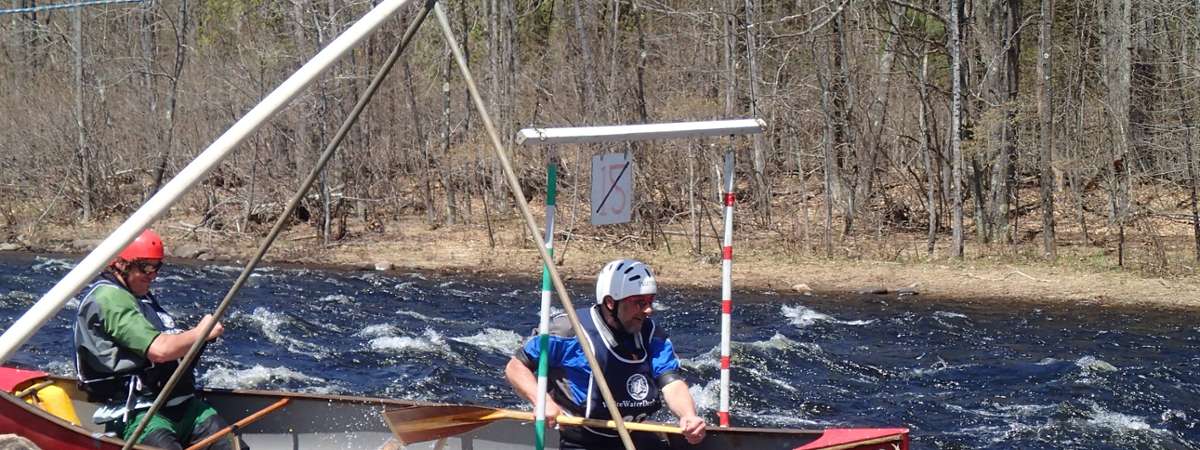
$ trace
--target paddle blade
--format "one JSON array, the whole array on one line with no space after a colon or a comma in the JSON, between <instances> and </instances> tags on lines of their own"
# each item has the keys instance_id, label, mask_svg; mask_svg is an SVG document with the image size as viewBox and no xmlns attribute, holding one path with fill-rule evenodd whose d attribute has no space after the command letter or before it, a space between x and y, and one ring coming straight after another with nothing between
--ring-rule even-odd
<instances>
[{"instance_id":1,"label":"paddle blade","mask_svg":"<svg viewBox=\"0 0 1200 450\"><path fill-rule=\"evenodd\" d=\"M408 444L439 439L464 433L483 426L505 417L497 414L497 410L487 407L440 405L436 406L414 406L385 410L384 414L393 433L401 442Z\"/></svg>"}]
</instances>

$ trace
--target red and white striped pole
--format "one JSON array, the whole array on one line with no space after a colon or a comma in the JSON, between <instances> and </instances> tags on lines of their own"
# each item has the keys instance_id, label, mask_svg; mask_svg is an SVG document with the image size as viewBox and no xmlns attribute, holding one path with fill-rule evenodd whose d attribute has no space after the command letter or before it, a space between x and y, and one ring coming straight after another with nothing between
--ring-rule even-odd
<instances>
[{"instance_id":1,"label":"red and white striped pole","mask_svg":"<svg viewBox=\"0 0 1200 450\"><path fill-rule=\"evenodd\" d=\"M732 276L732 261L733 211L735 200L735 195L733 191L734 161L734 154L731 150L725 153L724 170L724 239L722 249L722 300L720 380L719 426L724 427L729 427L729 392L731 357Z\"/></svg>"}]
</instances>

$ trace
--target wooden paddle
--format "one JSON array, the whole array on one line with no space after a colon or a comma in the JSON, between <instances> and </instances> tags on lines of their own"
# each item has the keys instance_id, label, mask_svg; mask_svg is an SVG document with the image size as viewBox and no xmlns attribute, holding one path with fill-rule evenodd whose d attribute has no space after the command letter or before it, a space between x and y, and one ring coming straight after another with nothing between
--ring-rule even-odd
<instances>
[{"instance_id":1,"label":"wooden paddle","mask_svg":"<svg viewBox=\"0 0 1200 450\"><path fill-rule=\"evenodd\" d=\"M498 420L514 420L535 421L534 413L478 406L454 405L432 405L430 406L414 406L385 410L384 414L393 433L403 443L408 444L444 438L466 432ZM616 428L616 423L611 420L601 420L559 415L556 419L558 424L602 428ZM679 434L683 431L678 426L656 423L639 423L626 421L625 425L628 430Z\"/></svg>"},{"instance_id":2,"label":"wooden paddle","mask_svg":"<svg viewBox=\"0 0 1200 450\"><path fill-rule=\"evenodd\" d=\"M234 431L244 427L257 421L267 414L285 406L290 402L290 398L284 397L272 404L238 421L234 424L226 427L194 444L188 447L186 450L197 450L203 448Z\"/></svg>"}]
</instances>

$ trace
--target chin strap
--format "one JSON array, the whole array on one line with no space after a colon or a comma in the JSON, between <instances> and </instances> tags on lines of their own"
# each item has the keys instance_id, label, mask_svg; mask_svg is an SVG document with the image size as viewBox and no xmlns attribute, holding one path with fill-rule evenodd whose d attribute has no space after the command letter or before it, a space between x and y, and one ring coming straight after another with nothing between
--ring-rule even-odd
<instances>
[{"instance_id":1,"label":"chin strap","mask_svg":"<svg viewBox=\"0 0 1200 450\"><path fill-rule=\"evenodd\" d=\"M128 289L127 281L129 270L129 266L127 263L123 269L118 269L115 262L105 268L104 272L112 275L113 281L114 281L125 289Z\"/></svg>"}]
</instances>

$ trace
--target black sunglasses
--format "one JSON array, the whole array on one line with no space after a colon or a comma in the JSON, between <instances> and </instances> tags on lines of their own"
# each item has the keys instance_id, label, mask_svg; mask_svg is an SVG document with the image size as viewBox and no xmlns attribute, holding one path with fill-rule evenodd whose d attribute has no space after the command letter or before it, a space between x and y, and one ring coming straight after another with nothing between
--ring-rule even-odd
<instances>
[{"instance_id":1,"label":"black sunglasses","mask_svg":"<svg viewBox=\"0 0 1200 450\"><path fill-rule=\"evenodd\" d=\"M135 268L141 272L148 275L157 273L161 269L162 265L162 261L136 261L131 263L131 267Z\"/></svg>"}]
</instances>

